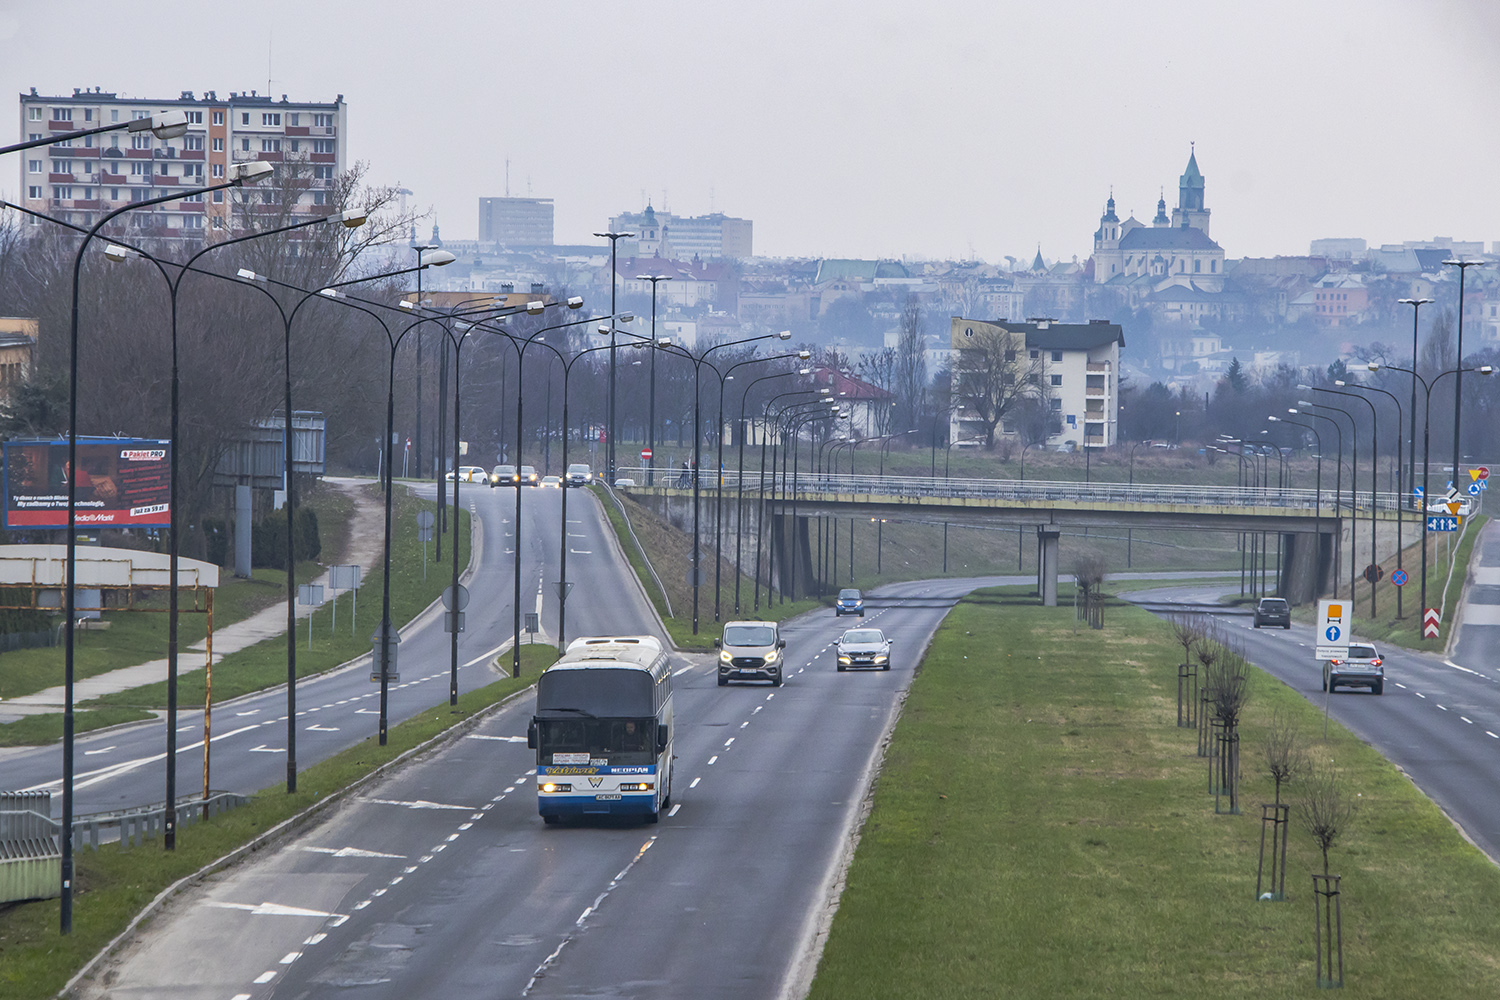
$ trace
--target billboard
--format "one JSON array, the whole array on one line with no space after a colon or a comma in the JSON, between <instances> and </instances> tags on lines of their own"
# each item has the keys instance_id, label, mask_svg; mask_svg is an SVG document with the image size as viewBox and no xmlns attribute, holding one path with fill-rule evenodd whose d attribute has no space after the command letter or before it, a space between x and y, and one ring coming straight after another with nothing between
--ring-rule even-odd
<instances>
[{"instance_id":1,"label":"billboard","mask_svg":"<svg viewBox=\"0 0 1500 1000\"><path fill-rule=\"evenodd\" d=\"M170 441L112 438L81 438L77 440L76 523L85 527L169 527ZM10 441L4 443L4 523L7 528L66 527L69 483L68 441Z\"/></svg>"}]
</instances>

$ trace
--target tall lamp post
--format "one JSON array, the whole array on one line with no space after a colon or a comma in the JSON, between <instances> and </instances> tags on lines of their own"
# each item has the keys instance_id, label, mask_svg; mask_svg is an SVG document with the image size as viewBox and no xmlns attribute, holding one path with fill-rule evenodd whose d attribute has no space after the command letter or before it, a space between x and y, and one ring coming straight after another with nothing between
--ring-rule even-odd
<instances>
[{"instance_id":1,"label":"tall lamp post","mask_svg":"<svg viewBox=\"0 0 1500 1000\"><path fill-rule=\"evenodd\" d=\"M1383 368L1405 372L1422 383L1424 391L1424 422L1423 460L1424 466L1422 504L1423 511L1422 522L1421 601L1424 617L1427 607L1427 596L1426 592L1427 574L1428 495L1429 490L1430 414L1431 392L1441 378L1451 374L1457 375L1460 370L1474 372L1487 376L1493 374L1494 368L1488 365L1465 369L1453 369L1439 373L1429 383L1413 369L1407 369L1397 366L1372 363L1367 366L1371 372L1377 372Z\"/></svg>"},{"instance_id":2,"label":"tall lamp post","mask_svg":"<svg viewBox=\"0 0 1500 1000\"><path fill-rule=\"evenodd\" d=\"M1335 554L1333 563L1334 573L1333 593L1336 598L1339 591L1339 580L1341 548L1341 516L1339 512L1341 500L1342 441L1341 425L1331 417L1306 410L1293 407L1287 409L1288 414L1301 415L1314 419L1322 419L1332 424L1336 432L1338 444L1338 450L1336 464L1336 478L1334 504L1335 540ZM1321 444L1319 438L1319 450L1321 454Z\"/></svg>"},{"instance_id":3,"label":"tall lamp post","mask_svg":"<svg viewBox=\"0 0 1500 1000\"><path fill-rule=\"evenodd\" d=\"M422 381L423 369L422 331L418 328L415 335L416 345L416 389L415 437L416 445L414 460L418 480L426 475L423 460L423 429L422 425L423 397ZM422 303L421 269L423 253L440 249L434 244L420 244L414 243L409 247L417 254L417 287L416 296L418 306ZM438 478L439 500L439 507L443 507L446 500L446 491L444 478L440 474Z\"/></svg>"},{"instance_id":4,"label":"tall lamp post","mask_svg":"<svg viewBox=\"0 0 1500 1000\"><path fill-rule=\"evenodd\" d=\"M656 352L653 348L651 352L649 383L649 403L647 440L647 449L651 454L651 458L647 460L646 483L648 487L654 485L655 441L656 418L655 411L656 379ZM652 274L654 275L637 275L637 280L649 281L651 285L652 315L651 324L651 342L653 346L657 341L656 324L657 306L657 286L660 281L673 280L671 275Z\"/></svg>"},{"instance_id":5,"label":"tall lamp post","mask_svg":"<svg viewBox=\"0 0 1500 1000\"><path fill-rule=\"evenodd\" d=\"M610 239L610 335L611 349L609 363L606 465L607 482L612 484L615 479L616 457L615 447L616 435L616 353L615 348L617 331L615 324L617 287L619 282L617 268L617 244L619 239L633 237L633 232L594 232L595 237Z\"/></svg>"},{"instance_id":6,"label":"tall lamp post","mask_svg":"<svg viewBox=\"0 0 1500 1000\"><path fill-rule=\"evenodd\" d=\"M74 868L72 849L72 830L74 787L74 675L76 610L77 476L69 474L68 482L65 609L65 667L64 760L60 924L62 933L70 934L72 925L72 887ZM68 460L70 469L77 469L77 456L79 303L82 262L89 243L109 222L126 212L256 181L272 173L271 164L258 161L248 161L232 165L229 179L217 185L185 190L130 204L107 213L84 235L75 254L73 269L70 322L70 343Z\"/></svg>"},{"instance_id":7,"label":"tall lamp post","mask_svg":"<svg viewBox=\"0 0 1500 1000\"><path fill-rule=\"evenodd\" d=\"M1464 289L1466 272L1470 267L1481 266L1488 262L1477 260L1450 259L1443 261L1444 266L1458 267L1460 277L1458 307L1457 341L1455 355L1455 373L1454 432L1452 476L1455 489L1458 488L1460 471L1461 453L1461 393L1463 366L1463 324L1465 301Z\"/></svg>"},{"instance_id":8,"label":"tall lamp post","mask_svg":"<svg viewBox=\"0 0 1500 1000\"><path fill-rule=\"evenodd\" d=\"M1403 562L1404 543L1403 536L1404 509L1402 479L1399 469L1401 462L1400 431L1404 419L1400 400L1392 393L1379 387L1360 383L1348 383L1343 380L1335 380L1335 386L1378 392L1392 399L1397 409L1396 430L1394 436L1396 440L1396 462L1398 469L1396 480L1397 562L1397 569L1404 569ZM1402 601L1402 587L1396 587L1397 619L1403 618Z\"/></svg>"},{"instance_id":9,"label":"tall lamp post","mask_svg":"<svg viewBox=\"0 0 1500 1000\"><path fill-rule=\"evenodd\" d=\"M1313 435L1318 447L1318 452L1315 470L1315 537L1319 540L1316 548L1321 549L1321 459L1322 455L1321 438L1314 426L1272 415L1268 415L1267 420L1273 423L1284 423L1294 426L1301 427ZM1316 566L1321 560L1320 552L1316 552L1314 560ZM1335 560L1335 574L1337 571L1337 564ZM1318 581L1315 581L1315 590L1318 586Z\"/></svg>"},{"instance_id":10,"label":"tall lamp post","mask_svg":"<svg viewBox=\"0 0 1500 1000\"><path fill-rule=\"evenodd\" d=\"M1355 598L1355 587L1357 580L1357 529L1358 521L1357 502L1358 442L1357 423L1349 412L1340 407L1324 404L1313 403L1307 400L1298 400L1298 406L1305 415L1327 419L1333 419L1325 415L1311 411L1316 410L1326 410L1349 419L1351 427L1351 484L1350 507L1351 530L1349 560L1350 569L1351 603ZM1334 424L1341 427L1337 420L1333 420Z\"/></svg>"},{"instance_id":11,"label":"tall lamp post","mask_svg":"<svg viewBox=\"0 0 1500 1000\"><path fill-rule=\"evenodd\" d=\"M1407 495L1411 495L1415 486L1415 466L1416 420L1417 410L1416 401L1417 379L1413 376L1411 383L1408 447L1409 467ZM1416 371L1419 366L1418 349L1419 325L1418 321L1421 305L1433 303L1432 298L1402 298L1399 303L1413 306L1413 326L1411 371ZM1413 506L1420 509L1425 505L1425 496L1420 504L1412 495Z\"/></svg>"},{"instance_id":12,"label":"tall lamp post","mask_svg":"<svg viewBox=\"0 0 1500 1000\"><path fill-rule=\"evenodd\" d=\"M1373 620L1377 616L1376 593L1376 571L1378 563L1376 512L1377 508L1376 497L1378 485L1378 414L1372 401L1355 393L1323 387L1313 387L1315 391L1357 399L1369 406L1372 417L1370 541L1371 549L1371 562L1367 570L1371 601L1370 616ZM1354 588L1351 584L1351 601ZM1337 384L1344 385L1343 381L1339 380ZM1353 424L1353 417L1351 413L1350 418Z\"/></svg>"},{"instance_id":13,"label":"tall lamp post","mask_svg":"<svg viewBox=\"0 0 1500 1000\"><path fill-rule=\"evenodd\" d=\"M811 374L812 368L804 368L794 371L779 372L761 376L748 383L742 395L739 421L736 435L739 448L736 499L736 546L735 567L740 568L742 553L744 472L744 448L746 433L746 403L754 385L762 381L784 377L794 374L804 376ZM739 615L741 610L740 599L742 572L736 572L734 614ZM761 480L763 484L763 469Z\"/></svg>"}]
</instances>

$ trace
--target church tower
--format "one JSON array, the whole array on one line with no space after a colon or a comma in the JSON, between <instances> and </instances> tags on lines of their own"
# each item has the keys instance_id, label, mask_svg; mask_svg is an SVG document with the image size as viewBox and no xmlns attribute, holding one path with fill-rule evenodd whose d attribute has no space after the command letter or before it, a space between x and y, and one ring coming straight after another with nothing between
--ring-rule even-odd
<instances>
[{"instance_id":1,"label":"church tower","mask_svg":"<svg viewBox=\"0 0 1500 1000\"><path fill-rule=\"evenodd\" d=\"M1205 206L1205 181L1196 162L1195 151L1190 151L1190 158L1184 173L1180 176L1179 204L1172 217L1172 227L1177 228L1191 227L1201 230L1205 235L1209 235L1209 221L1210 211Z\"/></svg>"},{"instance_id":2,"label":"church tower","mask_svg":"<svg viewBox=\"0 0 1500 1000\"><path fill-rule=\"evenodd\" d=\"M1166 209L1166 205L1163 194L1159 199L1156 213L1152 223L1153 227L1158 228L1162 228L1169 227L1172 223L1167 214Z\"/></svg>"}]
</instances>

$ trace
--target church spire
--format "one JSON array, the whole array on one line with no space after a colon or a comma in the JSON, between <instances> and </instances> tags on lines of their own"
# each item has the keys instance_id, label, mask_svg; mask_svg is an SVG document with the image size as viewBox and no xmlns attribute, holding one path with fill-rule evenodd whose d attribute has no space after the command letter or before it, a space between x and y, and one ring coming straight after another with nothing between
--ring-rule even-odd
<instances>
[{"instance_id":1,"label":"church spire","mask_svg":"<svg viewBox=\"0 0 1500 1000\"><path fill-rule=\"evenodd\" d=\"M1159 198L1156 215L1152 222L1153 226L1160 227L1165 227L1170 225L1170 221L1167 215L1163 189Z\"/></svg>"},{"instance_id":2,"label":"church spire","mask_svg":"<svg viewBox=\"0 0 1500 1000\"><path fill-rule=\"evenodd\" d=\"M1043 260L1040 250L1040 244L1038 244L1037 252L1031 267L1032 272L1042 272L1046 271L1046 266Z\"/></svg>"}]
</instances>

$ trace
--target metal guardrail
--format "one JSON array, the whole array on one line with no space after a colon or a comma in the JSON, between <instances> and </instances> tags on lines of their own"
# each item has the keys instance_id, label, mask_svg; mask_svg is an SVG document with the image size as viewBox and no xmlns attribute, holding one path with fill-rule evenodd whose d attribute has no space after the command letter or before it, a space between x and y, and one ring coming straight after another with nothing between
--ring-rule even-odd
<instances>
[{"instance_id":1,"label":"metal guardrail","mask_svg":"<svg viewBox=\"0 0 1500 1000\"><path fill-rule=\"evenodd\" d=\"M1322 489L1216 486L1185 484L1134 484L1107 482L1050 481L800 473L794 477L769 471L762 482L760 472L724 470L716 476L712 469L697 471L699 491L732 490L758 491L763 485L767 492L788 490L800 497L862 495L872 497L999 500L1026 503L1120 504L1275 508L1313 510L1321 499L1322 508L1340 511L1354 509L1418 512L1410 496L1393 492L1353 491L1346 490L1336 499L1331 484ZM684 470L655 470L657 486L672 489L692 489L694 475ZM620 468L616 474L645 482L646 468Z\"/></svg>"},{"instance_id":2,"label":"metal guardrail","mask_svg":"<svg viewBox=\"0 0 1500 1000\"><path fill-rule=\"evenodd\" d=\"M76 816L72 825L74 849L86 846L96 850L103 844L118 842L123 851L161 834L164 830L166 809L164 804ZM55 843L61 831L61 822L51 818L50 792L0 792L0 842L42 838ZM178 827L186 826L245 804L249 801L248 796L228 791L218 791L205 798L196 795L180 798L177 805Z\"/></svg>"}]
</instances>

